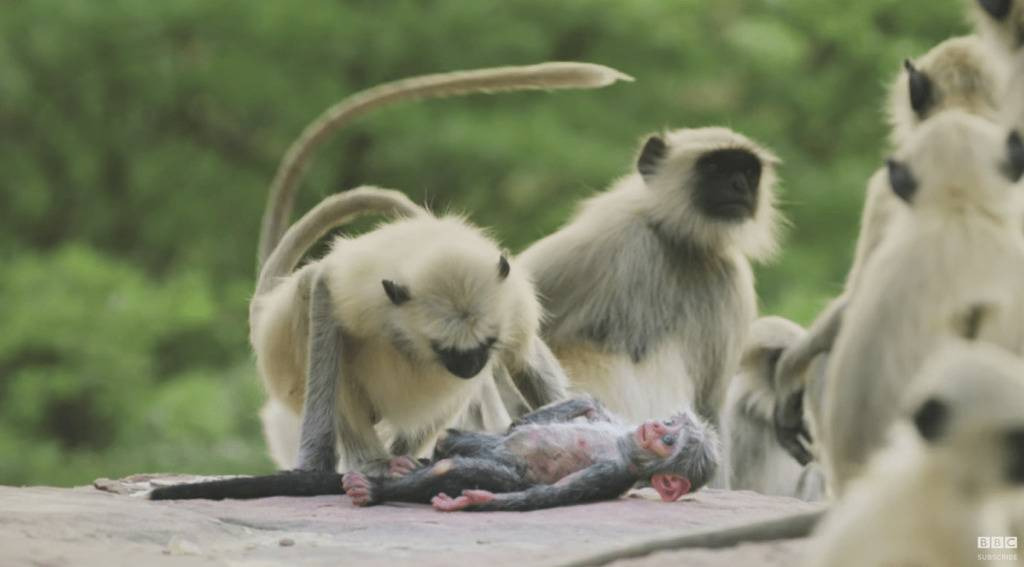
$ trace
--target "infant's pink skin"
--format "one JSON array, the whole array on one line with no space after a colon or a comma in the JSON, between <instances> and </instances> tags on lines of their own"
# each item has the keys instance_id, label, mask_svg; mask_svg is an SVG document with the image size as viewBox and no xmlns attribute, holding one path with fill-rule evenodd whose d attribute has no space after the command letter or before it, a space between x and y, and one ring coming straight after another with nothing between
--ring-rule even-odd
<instances>
[{"instance_id":1,"label":"infant's pink skin","mask_svg":"<svg viewBox=\"0 0 1024 567\"><path fill-rule=\"evenodd\" d=\"M401 477L410 473L419 468L422 465L417 460L409 456L403 456L405 455L391 458L388 467L388 475L392 477Z\"/></svg>"},{"instance_id":2,"label":"infant's pink skin","mask_svg":"<svg viewBox=\"0 0 1024 567\"><path fill-rule=\"evenodd\" d=\"M485 503L493 500L497 497L494 493L484 490L464 490L460 496L452 498L442 492L432 499L432 504L435 509L446 512L458 511L463 510L472 505Z\"/></svg>"}]
</instances>

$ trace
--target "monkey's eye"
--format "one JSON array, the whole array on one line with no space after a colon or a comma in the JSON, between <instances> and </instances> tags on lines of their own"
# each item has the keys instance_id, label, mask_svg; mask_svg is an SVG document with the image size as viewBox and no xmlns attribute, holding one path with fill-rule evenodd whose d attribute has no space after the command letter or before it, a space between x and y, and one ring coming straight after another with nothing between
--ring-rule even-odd
<instances>
[{"instance_id":1,"label":"monkey's eye","mask_svg":"<svg viewBox=\"0 0 1024 567\"><path fill-rule=\"evenodd\" d=\"M675 425L675 419L673 419L663 420L663 424L667 426L671 426Z\"/></svg>"},{"instance_id":2,"label":"monkey's eye","mask_svg":"<svg viewBox=\"0 0 1024 567\"><path fill-rule=\"evenodd\" d=\"M666 434L661 439L662 443L667 446L673 446L676 441L676 436L672 434Z\"/></svg>"}]
</instances>

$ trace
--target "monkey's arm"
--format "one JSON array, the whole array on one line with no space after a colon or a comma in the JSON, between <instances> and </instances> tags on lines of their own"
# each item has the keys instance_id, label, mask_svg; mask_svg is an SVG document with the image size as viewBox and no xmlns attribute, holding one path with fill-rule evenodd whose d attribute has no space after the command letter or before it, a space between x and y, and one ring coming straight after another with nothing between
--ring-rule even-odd
<instances>
[{"instance_id":1,"label":"monkey's arm","mask_svg":"<svg viewBox=\"0 0 1024 567\"><path fill-rule=\"evenodd\" d=\"M301 429L298 469L325 472L335 472L338 465L336 446L339 431L349 467L358 467L369 463L386 461L389 455L374 431L369 409L353 376L343 376L343 340L340 323L335 320L329 291L323 280L318 279L314 284L310 302L310 331L308 371ZM338 420L339 381L341 393L340 401L344 411Z\"/></svg>"},{"instance_id":2,"label":"monkey's arm","mask_svg":"<svg viewBox=\"0 0 1024 567\"><path fill-rule=\"evenodd\" d=\"M636 477L629 473L625 464L607 461L598 463L565 477L553 485L539 485L522 491L496 494L485 491L473 490L463 491L462 495L453 499L440 494L433 502L435 508L446 511L464 510L469 511L525 511L613 499L623 494L636 483Z\"/></svg>"},{"instance_id":3,"label":"monkey's arm","mask_svg":"<svg viewBox=\"0 0 1024 567\"><path fill-rule=\"evenodd\" d=\"M579 417L585 417L590 421L600 421L611 422L612 418L603 405L591 396L585 395L571 398L567 400L550 404L517 419L511 424L510 429L529 424L542 424L568 422Z\"/></svg>"},{"instance_id":4,"label":"monkey's arm","mask_svg":"<svg viewBox=\"0 0 1024 567\"><path fill-rule=\"evenodd\" d=\"M781 446L802 465L809 463L813 458L808 448L812 441L804 419L804 391L807 386L806 372L809 364L814 358L831 350L840 329L844 312L848 301L847 296L841 296L832 302L816 320L809 331L802 339L785 350L778 361L775 371L774 385L776 402L773 416L776 436Z\"/></svg>"},{"instance_id":5,"label":"monkey's arm","mask_svg":"<svg viewBox=\"0 0 1024 567\"><path fill-rule=\"evenodd\" d=\"M550 403L566 399L569 381L559 362L549 348L540 337L534 337L531 342L528 355L522 360L509 360L508 369L515 385L532 408L539 408Z\"/></svg>"}]
</instances>

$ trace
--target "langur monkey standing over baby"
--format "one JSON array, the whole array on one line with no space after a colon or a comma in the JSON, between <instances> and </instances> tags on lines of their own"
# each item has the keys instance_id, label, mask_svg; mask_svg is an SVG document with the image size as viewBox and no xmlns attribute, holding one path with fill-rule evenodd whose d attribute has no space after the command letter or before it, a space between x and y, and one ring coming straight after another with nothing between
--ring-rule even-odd
<instances>
[{"instance_id":1,"label":"langur monkey standing over baby","mask_svg":"<svg viewBox=\"0 0 1024 567\"><path fill-rule=\"evenodd\" d=\"M922 125L888 164L889 189L905 204L891 222L888 236L865 264L860 284L851 296L826 370L821 446L831 493L839 495L881 444L909 379L937 345L950 320L960 321L963 328L974 328L979 317L986 318L977 340L997 344L1019 354L1024 345L1024 245L1024 189L1020 182L1024 169L1024 143L1018 133L1001 128L984 119L954 110L941 114Z\"/></svg>"},{"instance_id":2,"label":"langur monkey standing over baby","mask_svg":"<svg viewBox=\"0 0 1024 567\"><path fill-rule=\"evenodd\" d=\"M724 128L681 129L648 137L636 162L636 172L621 179L609 190L586 201L568 224L525 250L519 260L533 276L548 315L542 334L572 378L574 389L591 394L631 422L669 414L690 403L702 417L716 424L728 381L736 371L748 328L757 312L750 259L768 259L776 249L774 194L776 157L750 139Z\"/></svg>"},{"instance_id":3,"label":"langur monkey standing over baby","mask_svg":"<svg viewBox=\"0 0 1024 567\"><path fill-rule=\"evenodd\" d=\"M916 60L907 60L890 88L887 111L891 128L891 140L895 148L901 146L918 127L928 119L950 109L958 109L994 121L998 119L1006 75L980 39L972 35L945 40ZM806 383L824 378L820 373L807 369L814 359L821 358L813 366L823 369L840 327L845 306L859 285L864 265L888 235L893 217L903 206L889 188L887 171L883 168L874 173L868 183L854 259L842 295L831 302L816 319L805 336L784 351L777 364L776 383L781 400L777 405L776 426L781 444L802 462L810 458L804 443L796 438L805 436L801 391Z\"/></svg>"},{"instance_id":4,"label":"langur monkey standing over baby","mask_svg":"<svg viewBox=\"0 0 1024 567\"><path fill-rule=\"evenodd\" d=\"M533 66L496 68L417 77L382 85L344 99L312 122L286 153L273 183L263 221L259 246L260 282L250 308L251 338L270 398L261 413L270 451L278 467L335 471L333 439L334 407L342 407L339 425L352 467L387 457L372 426L381 419L396 427L394 451L415 452L436 431L464 409L466 396L476 397L480 423L507 424L508 416L497 401L491 371L502 378L510 373L529 403L540 405L563 396L562 372L531 329L540 313L532 305L532 289L522 273L513 270L508 282L510 263L491 240L458 218L436 219L396 192L356 191L329 198L285 234L298 184L310 156L325 138L366 112L397 101L473 93L536 89L597 88L630 78L608 67L579 63L549 63ZM416 218L376 231L368 239L339 240L328 258L290 274L315 240L350 217L368 213L394 214ZM512 353L509 368L487 364L491 353ZM483 389L455 384L484 370ZM346 376L336 394L329 372L344 367ZM306 388L306 370L316 385Z\"/></svg>"}]
</instances>

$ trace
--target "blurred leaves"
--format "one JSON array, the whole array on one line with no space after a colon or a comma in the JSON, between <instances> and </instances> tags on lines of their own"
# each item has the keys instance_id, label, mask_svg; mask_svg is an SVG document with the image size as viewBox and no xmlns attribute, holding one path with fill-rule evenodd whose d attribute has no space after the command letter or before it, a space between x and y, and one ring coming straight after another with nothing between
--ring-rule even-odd
<instances>
[{"instance_id":1,"label":"blurred leaves","mask_svg":"<svg viewBox=\"0 0 1024 567\"><path fill-rule=\"evenodd\" d=\"M723 123L766 143L784 159L782 205L792 223L781 260L758 271L763 310L807 322L841 284L852 253L863 186L886 152L881 106L886 84L904 57L917 55L948 35L966 32L959 2L924 3L883 0L830 4L809 0L696 0L459 2L451 0L253 2L196 0L79 2L33 0L2 3L0 20L0 325L0 483L69 483L146 470L220 472L269 470L255 416L262 394L247 348L246 302L251 291L258 222L277 160L306 123L343 96L387 80L448 70L571 59L605 63L636 76L637 82L598 91L481 96L403 105L360 120L322 148L299 195L299 212L333 192L363 183L395 187L439 210L464 210L517 251L562 224L577 201L630 170L639 139L661 128Z\"/></svg>"}]
</instances>

